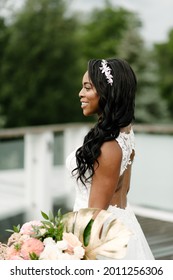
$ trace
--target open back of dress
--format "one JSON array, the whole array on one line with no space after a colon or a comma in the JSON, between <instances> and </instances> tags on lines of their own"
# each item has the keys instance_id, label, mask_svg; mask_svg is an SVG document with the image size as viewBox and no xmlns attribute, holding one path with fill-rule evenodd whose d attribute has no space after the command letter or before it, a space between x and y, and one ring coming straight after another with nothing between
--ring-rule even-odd
<instances>
[{"instance_id":1,"label":"open back of dress","mask_svg":"<svg viewBox=\"0 0 173 280\"><path fill-rule=\"evenodd\" d=\"M136 218L135 214L129 204L128 202L125 209L119 208L116 206L109 206L107 210L112 213L114 217L118 218L131 230L132 234L128 247L126 257L123 259L136 260L150 260L154 259L153 255L150 249L146 239L139 223ZM90 192L91 182L88 182L85 187L79 180L77 183L75 176L72 176L71 173L74 168L76 168L76 156L75 158L76 149L68 156L66 161L66 165L74 182L74 186L76 190L76 196L73 211L77 211L82 208L88 208L88 204L89 196ZM122 159L120 173L120 177L126 169L129 164L131 164L130 156L131 156L133 150L135 150L135 140L133 130L131 129L130 133L120 132L119 136L115 139L121 147L122 151Z\"/></svg>"}]
</instances>

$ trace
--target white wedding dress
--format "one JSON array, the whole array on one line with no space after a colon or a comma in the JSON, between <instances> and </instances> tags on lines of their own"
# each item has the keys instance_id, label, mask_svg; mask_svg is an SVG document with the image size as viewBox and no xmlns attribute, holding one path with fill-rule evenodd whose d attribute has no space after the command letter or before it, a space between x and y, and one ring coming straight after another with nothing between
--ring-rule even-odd
<instances>
[{"instance_id":1,"label":"white wedding dress","mask_svg":"<svg viewBox=\"0 0 173 280\"><path fill-rule=\"evenodd\" d=\"M127 253L124 259L129 260L153 260L154 258L140 225L135 216L135 215L128 202L126 209L122 209L115 206L109 206L108 211L112 213L118 218L131 230L133 234L130 239L128 246ZM131 164L130 157L131 153L134 148L135 143L133 130L131 129L130 133L128 134L124 132L120 132L119 136L116 139L120 146L122 150L122 161L121 166L120 175L122 175L128 164ZM79 209L88 207L88 202L90 190L90 183L86 183L87 189L79 180L77 184L75 177L71 176L75 186L76 191L76 195L74 207L73 211L78 211ZM76 160L75 156L76 150L68 156L66 161L66 165L71 175L71 171L76 167Z\"/></svg>"}]
</instances>

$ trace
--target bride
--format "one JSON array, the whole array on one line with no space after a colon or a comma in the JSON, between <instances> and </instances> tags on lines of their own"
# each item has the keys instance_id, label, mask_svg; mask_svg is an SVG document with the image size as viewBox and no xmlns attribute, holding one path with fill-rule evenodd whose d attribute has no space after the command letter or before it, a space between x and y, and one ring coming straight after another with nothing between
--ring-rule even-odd
<instances>
[{"instance_id":1,"label":"bride","mask_svg":"<svg viewBox=\"0 0 173 280\"><path fill-rule=\"evenodd\" d=\"M76 197L74 207L74 211L84 208L93 208L104 209L112 213L123 221L133 233L129 243L125 259L154 259L142 230L127 200L127 195L130 189L130 181L132 164L135 156L135 141L132 127L132 123L134 119L135 99L136 85L137 84L135 75L132 69L128 63L121 59L109 59L105 60L93 59L88 62L88 68L83 77L82 84L82 88L79 95L84 116L97 115L97 121L95 125L87 134L84 139L82 146L71 153L68 157L66 163L73 179L75 179L76 193Z\"/></svg>"}]
</instances>

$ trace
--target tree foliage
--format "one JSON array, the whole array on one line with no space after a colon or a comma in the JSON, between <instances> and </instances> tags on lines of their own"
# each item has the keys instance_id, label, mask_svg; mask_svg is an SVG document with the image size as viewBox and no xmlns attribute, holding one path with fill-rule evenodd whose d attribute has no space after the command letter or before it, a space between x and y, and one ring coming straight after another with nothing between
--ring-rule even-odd
<instances>
[{"instance_id":1,"label":"tree foliage","mask_svg":"<svg viewBox=\"0 0 173 280\"><path fill-rule=\"evenodd\" d=\"M167 108L165 101L160 94L158 84L157 65L153 51L147 49L142 39L137 32L134 32L133 24L126 33L121 42L119 46L119 50L118 52L119 56L125 58L130 64L134 70L137 76L138 85L137 89L136 100L136 108L135 112L136 122L141 123L156 123L167 122L169 114Z\"/></svg>"},{"instance_id":2,"label":"tree foliage","mask_svg":"<svg viewBox=\"0 0 173 280\"><path fill-rule=\"evenodd\" d=\"M167 42L155 45L155 51L158 68L158 70L159 82L158 82L161 95L162 95L165 100L166 101L169 112L172 120L173 118L173 68L173 29L171 30L170 30Z\"/></svg>"},{"instance_id":3,"label":"tree foliage","mask_svg":"<svg viewBox=\"0 0 173 280\"><path fill-rule=\"evenodd\" d=\"M94 9L91 13L87 20L83 25L82 33L83 51L84 56L87 60L93 57L97 58L110 57L117 55L117 49L124 32L127 30L129 22L129 15L130 13L126 10L122 8L113 8L108 2L103 9Z\"/></svg>"},{"instance_id":4,"label":"tree foliage","mask_svg":"<svg viewBox=\"0 0 173 280\"><path fill-rule=\"evenodd\" d=\"M160 119L164 120L167 115L167 109L163 101L163 97L167 98L163 92L171 89L171 82L161 83L162 95L161 97L158 87L157 70L157 64L150 52L146 48L140 33L141 22L137 15L127 10L111 5L109 1L105 1L105 6L94 10L86 14L77 14L69 10L67 0L26 0L22 8L18 12L10 13L10 19L6 24L2 17L0 21L0 126L9 127L14 127L47 124L68 122L85 121L89 120L82 115L80 107L78 95L81 85L82 76L87 66L88 59L92 58L121 57L126 60L131 64L137 75L138 81L138 87L136 107L136 121L141 122L154 122ZM165 46L157 46L157 52L161 56ZM166 75L167 70L163 73L165 80L170 79L171 76ZM168 60L164 65L171 68L171 64ZM166 45L167 51L171 53L171 42L169 48ZM169 96L169 104L173 98ZM162 65L162 58L160 58L160 65ZM162 70L158 73L162 75Z\"/></svg>"},{"instance_id":5,"label":"tree foliage","mask_svg":"<svg viewBox=\"0 0 173 280\"><path fill-rule=\"evenodd\" d=\"M74 17L65 17L66 8L63 0L44 0L28 0L23 10L19 12L14 21L8 28L8 38L2 60L0 72L1 76L0 95L0 101L2 108L2 112L6 117L5 126L19 126L34 125L77 120L78 111L76 101L77 82L78 57L78 46L75 34L76 34L77 23Z\"/></svg>"},{"instance_id":6,"label":"tree foliage","mask_svg":"<svg viewBox=\"0 0 173 280\"><path fill-rule=\"evenodd\" d=\"M136 122L159 122L167 120L167 109L164 101L159 94L157 83L157 75L155 74L156 62L154 62L154 58L152 52L147 49L140 33L140 30L142 23L138 16L134 13L126 10L122 8L111 5L109 1L105 1L105 7L101 9L95 9L84 23L82 30L83 32L81 36L83 44L83 57L87 60L92 57L98 58L109 57L120 57L128 61L136 73L138 82L138 86L136 100Z\"/></svg>"}]
</instances>

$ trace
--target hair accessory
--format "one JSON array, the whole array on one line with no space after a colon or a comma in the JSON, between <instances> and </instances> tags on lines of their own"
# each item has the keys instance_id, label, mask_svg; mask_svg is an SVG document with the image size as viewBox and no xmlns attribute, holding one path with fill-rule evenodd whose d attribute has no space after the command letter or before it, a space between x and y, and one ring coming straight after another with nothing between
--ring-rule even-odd
<instances>
[{"instance_id":1,"label":"hair accessory","mask_svg":"<svg viewBox=\"0 0 173 280\"><path fill-rule=\"evenodd\" d=\"M101 73L104 73L106 77L108 84L110 84L112 87L113 81L113 76L111 74L111 69L108 65L108 62L107 61L103 59L101 62L102 67L99 67L101 71Z\"/></svg>"}]
</instances>

